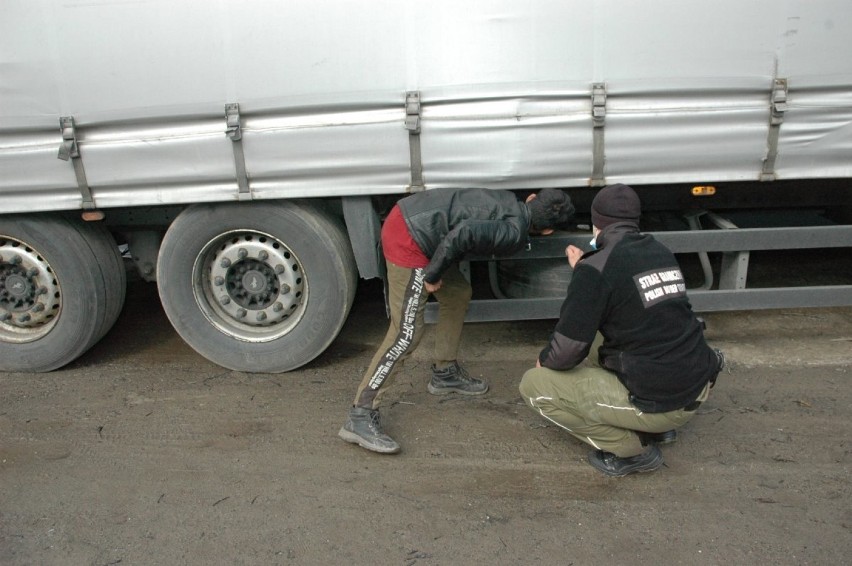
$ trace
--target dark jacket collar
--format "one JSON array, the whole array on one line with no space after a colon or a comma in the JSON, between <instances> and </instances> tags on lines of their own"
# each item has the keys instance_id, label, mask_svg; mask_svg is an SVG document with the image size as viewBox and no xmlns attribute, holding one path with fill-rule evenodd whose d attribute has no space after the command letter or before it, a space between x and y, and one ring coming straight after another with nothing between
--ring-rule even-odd
<instances>
[{"instance_id":1,"label":"dark jacket collar","mask_svg":"<svg viewBox=\"0 0 852 566\"><path fill-rule=\"evenodd\" d=\"M598 235L596 241L598 250L609 244L613 244L622 238L625 234L635 233L639 233L639 227L637 223L629 221L612 223L602 230Z\"/></svg>"}]
</instances>

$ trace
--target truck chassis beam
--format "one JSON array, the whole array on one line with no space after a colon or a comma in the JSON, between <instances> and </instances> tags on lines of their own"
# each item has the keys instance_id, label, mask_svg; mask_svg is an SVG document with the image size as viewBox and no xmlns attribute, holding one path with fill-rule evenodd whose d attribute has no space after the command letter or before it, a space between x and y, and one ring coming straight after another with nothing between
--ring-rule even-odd
<instances>
[{"instance_id":1,"label":"truck chassis beam","mask_svg":"<svg viewBox=\"0 0 852 566\"><path fill-rule=\"evenodd\" d=\"M721 252L730 258L754 250L781 250L852 247L852 225L781 228L759 228L657 232L649 232L659 241L665 244L674 253L694 253ZM688 290L688 295L695 311L700 312L795 308L852 306L852 285L786 287L749 289L742 287L746 279L747 262L732 261L723 263L720 285L732 287L713 290L704 288ZM472 301L466 319L470 322L547 319L558 318L563 297L549 298L490 299ZM563 258L566 245L586 246L589 238L589 233L573 234L534 239L531 249L500 259L531 260L546 258ZM432 323L437 320L437 304L429 303L426 310L426 321ZM496 258L475 258L491 261Z\"/></svg>"}]
</instances>

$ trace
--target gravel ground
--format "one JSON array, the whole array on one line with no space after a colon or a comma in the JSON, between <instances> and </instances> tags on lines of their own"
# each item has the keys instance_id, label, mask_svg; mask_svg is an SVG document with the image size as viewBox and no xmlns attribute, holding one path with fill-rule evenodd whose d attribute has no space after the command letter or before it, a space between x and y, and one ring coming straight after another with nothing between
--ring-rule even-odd
<instances>
[{"instance_id":1,"label":"gravel ground","mask_svg":"<svg viewBox=\"0 0 852 566\"><path fill-rule=\"evenodd\" d=\"M852 556L852 490L849 483L852 388L852 308L708 314L708 339L727 352L730 368L675 445L663 447L667 466L655 473L616 479L604 477L585 463L587 448L535 416L521 402L516 385L551 331L553 321L467 325L463 359L472 373L488 378L493 389L483 398L433 397L425 391L429 363L430 335L400 375L383 411L388 432L404 445L399 456L379 456L343 442L336 436L360 377L386 329L380 294L366 285L342 334L323 356L298 371L277 375L236 373L213 365L190 350L173 332L159 306L154 285L136 283L118 325L100 344L68 368L42 375L0 373L0 563L5 565L352 564L450 565L455 564L843 564Z\"/></svg>"}]
</instances>

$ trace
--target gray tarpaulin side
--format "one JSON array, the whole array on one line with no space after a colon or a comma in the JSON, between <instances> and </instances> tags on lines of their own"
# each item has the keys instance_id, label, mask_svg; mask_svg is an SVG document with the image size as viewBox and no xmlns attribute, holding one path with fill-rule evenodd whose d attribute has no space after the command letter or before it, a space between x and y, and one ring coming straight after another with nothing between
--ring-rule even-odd
<instances>
[{"instance_id":1,"label":"gray tarpaulin side","mask_svg":"<svg viewBox=\"0 0 852 566\"><path fill-rule=\"evenodd\" d=\"M99 208L239 199L233 140L226 135L225 105L238 102L242 149L251 199L403 193L411 182L409 131L405 129L405 93L420 91L420 150L426 187L463 186L510 188L589 185L597 160L607 182L651 183L760 180L771 147L770 172L778 179L852 177L852 8L845 0L753 0L622 2L616 0L416 2L406 0L346 1L197 1L4 0L0 20L0 213L79 208L82 201L74 166L56 157L63 140L59 118L73 116L79 153L94 200ZM597 83L606 89L598 123L604 150L595 152L592 90Z\"/></svg>"}]
</instances>

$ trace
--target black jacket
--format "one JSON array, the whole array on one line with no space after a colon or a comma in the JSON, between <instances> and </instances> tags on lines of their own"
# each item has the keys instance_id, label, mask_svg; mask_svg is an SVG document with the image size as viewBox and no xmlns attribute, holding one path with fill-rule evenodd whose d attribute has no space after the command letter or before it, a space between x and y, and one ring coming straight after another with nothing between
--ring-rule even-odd
<instances>
[{"instance_id":1,"label":"black jacket","mask_svg":"<svg viewBox=\"0 0 852 566\"><path fill-rule=\"evenodd\" d=\"M402 199L398 203L411 236L430 261L425 271L425 281L431 283L439 281L444 271L453 263L462 259L467 255L508 255L524 248L529 240L530 212L525 203L518 200L512 192L483 189L458 189L440 188L414 194Z\"/></svg>"},{"instance_id":2,"label":"black jacket","mask_svg":"<svg viewBox=\"0 0 852 566\"><path fill-rule=\"evenodd\" d=\"M586 253L575 268L557 325L549 343L539 355L541 366L561 370L573 368L587 356L598 330L605 338L599 352L601 366L613 371L631 394L631 402L641 410L652 413L665 412L684 407L696 399L708 381L718 373L719 363L715 354L705 341L701 324L692 311L686 295L685 283L674 255L650 235L640 233L637 225L627 222L610 225L598 236L599 251Z\"/></svg>"}]
</instances>

